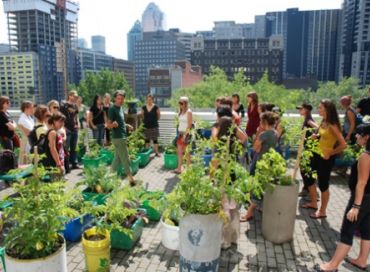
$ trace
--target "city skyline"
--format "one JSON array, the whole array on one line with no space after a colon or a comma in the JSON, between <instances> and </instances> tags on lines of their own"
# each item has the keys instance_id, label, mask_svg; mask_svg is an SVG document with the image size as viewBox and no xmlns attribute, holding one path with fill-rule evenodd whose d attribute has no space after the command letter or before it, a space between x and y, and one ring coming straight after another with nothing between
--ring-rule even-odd
<instances>
[{"instance_id":1,"label":"city skyline","mask_svg":"<svg viewBox=\"0 0 370 272\"><path fill-rule=\"evenodd\" d=\"M179 28L185 32L194 32L198 30L212 30L214 21L235 21L239 23L253 23L255 15L262 15L270 11L283 11L289 8L297 7L301 10L306 10L329 9L341 8L342 0L333 0L321 1L317 0L307 1L299 0L279 1L263 0L258 3L253 2L253 7L246 10L240 9L240 6L249 6L242 0L230 0L226 2L214 2L209 6L210 2L206 1L198 1L192 0L186 1L174 1L158 0L153 2L155 2L164 13L166 17L167 28ZM131 28L137 19L141 20L141 17L148 4L154 1L139 0L132 5L127 1L122 3L112 0L105 0L104 5L98 4L98 0L80 0L79 22L78 25L79 38L84 38L89 42L92 35L102 35L106 37L106 43L107 53L115 57L127 59L127 33ZM6 16L3 9L3 5L0 5L0 43L8 43L7 32ZM212 8L212 15L206 12L207 8ZM117 23L117 18L121 18L121 23ZM125 12L129 7L131 11ZM225 9L226 5L231 8ZM88 46L91 47L90 41Z\"/></svg>"}]
</instances>

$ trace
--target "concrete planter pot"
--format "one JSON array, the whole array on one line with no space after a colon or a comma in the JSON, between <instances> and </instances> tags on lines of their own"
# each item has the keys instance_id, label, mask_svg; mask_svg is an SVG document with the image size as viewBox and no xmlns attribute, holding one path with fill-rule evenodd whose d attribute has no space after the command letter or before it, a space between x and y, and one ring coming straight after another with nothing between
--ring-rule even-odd
<instances>
[{"instance_id":1,"label":"concrete planter pot","mask_svg":"<svg viewBox=\"0 0 370 272\"><path fill-rule=\"evenodd\" d=\"M274 189L266 191L263 201L262 232L265 239L275 244L280 244L291 241L293 239L294 227L296 215L298 199L299 186L296 182L295 184L288 186L276 185Z\"/></svg>"}]
</instances>

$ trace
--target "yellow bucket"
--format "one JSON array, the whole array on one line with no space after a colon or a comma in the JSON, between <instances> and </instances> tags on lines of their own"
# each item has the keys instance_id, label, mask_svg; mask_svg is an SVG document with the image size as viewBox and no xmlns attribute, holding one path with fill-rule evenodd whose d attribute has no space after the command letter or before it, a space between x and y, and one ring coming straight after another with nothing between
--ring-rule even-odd
<instances>
[{"instance_id":1,"label":"yellow bucket","mask_svg":"<svg viewBox=\"0 0 370 272\"><path fill-rule=\"evenodd\" d=\"M85 255L86 268L88 272L98 272L105 271L109 272L110 264L110 233L106 230L102 233L105 237L105 239L97 241L91 241L84 238L85 235L82 236L82 242L83 248ZM96 227L84 231L87 237L98 234Z\"/></svg>"}]
</instances>

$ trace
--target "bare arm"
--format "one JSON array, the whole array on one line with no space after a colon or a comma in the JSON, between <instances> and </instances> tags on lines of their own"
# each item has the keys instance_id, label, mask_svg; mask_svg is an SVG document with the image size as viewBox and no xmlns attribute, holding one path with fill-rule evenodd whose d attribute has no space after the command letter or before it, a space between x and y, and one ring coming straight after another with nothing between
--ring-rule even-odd
<instances>
[{"instance_id":1,"label":"bare arm","mask_svg":"<svg viewBox=\"0 0 370 272\"><path fill-rule=\"evenodd\" d=\"M262 147L262 142L259 137L256 137L256 138L253 144L253 150L256 152L260 152Z\"/></svg>"},{"instance_id":2,"label":"bare arm","mask_svg":"<svg viewBox=\"0 0 370 272\"><path fill-rule=\"evenodd\" d=\"M161 115L160 110L160 109L158 106L157 113L157 120L160 120Z\"/></svg>"},{"instance_id":3,"label":"bare arm","mask_svg":"<svg viewBox=\"0 0 370 272\"><path fill-rule=\"evenodd\" d=\"M319 128L319 126L315 121L311 120L308 122L308 124L311 128L315 128L315 129Z\"/></svg>"},{"instance_id":4,"label":"bare arm","mask_svg":"<svg viewBox=\"0 0 370 272\"><path fill-rule=\"evenodd\" d=\"M89 127L93 129L96 129L96 127L93 123L93 113L90 111L87 116L88 117L87 121L88 120Z\"/></svg>"},{"instance_id":5,"label":"bare arm","mask_svg":"<svg viewBox=\"0 0 370 272\"><path fill-rule=\"evenodd\" d=\"M236 129L236 135L240 142L244 144L248 139L248 137L238 126Z\"/></svg>"},{"instance_id":6,"label":"bare arm","mask_svg":"<svg viewBox=\"0 0 370 272\"><path fill-rule=\"evenodd\" d=\"M56 131L50 131L48 135L49 146L50 152L54 161L55 161L57 166L61 166L61 162L57 151L56 144L56 139L57 135Z\"/></svg>"},{"instance_id":7,"label":"bare arm","mask_svg":"<svg viewBox=\"0 0 370 272\"><path fill-rule=\"evenodd\" d=\"M353 133L355 129L355 124L356 122L355 115L352 111L348 111L348 117L350 124L350 126L349 131L347 136L346 134L346 139L345 139L346 141L350 140L350 137Z\"/></svg>"},{"instance_id":8,"label":"bare arm","mask_svg":"<svg viewBox=\"0 0 370 272\"><path fill-rule=\"evenodd\" d=\"M369 178L370 168L370 156L365 153L360 156L358 163L358 182L356 187L355 198L354 204L359 205L361 205L363 198L365 188L367 184Z\"/></svg>"},{"instance_id":9,"label":"bare arm","mask_svg":"<svg viewBox=\"0 0 370 272\"><path fill-rule=\"evenodd\" d=\"M192 128L193 120L192 112L189 111L187 114L188 116L187 121L188 119L188 124L186 125L188 125L187 129L190 130Z\"/></svg>"}]
</instances>

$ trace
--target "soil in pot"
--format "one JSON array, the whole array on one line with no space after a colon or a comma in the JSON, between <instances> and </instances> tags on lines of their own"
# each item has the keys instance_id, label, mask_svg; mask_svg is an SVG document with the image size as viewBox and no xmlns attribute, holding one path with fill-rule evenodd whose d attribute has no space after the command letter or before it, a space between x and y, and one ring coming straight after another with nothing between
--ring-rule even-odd
<instances>
[{"instance_id":1,"label":"soil in pot","mask_svg":"<svg viewBox=\"0 0 370 272\"><path fill-rule=\"evenodd\" d=\"M51 255L56 252L63 246L64 242L64 238L60 235L58 235L58 238L52 250L49 252L44 256L37 257L39 258L46 257ZM10 248L6 248L6 254L10 257L21 260L24 260L35 259L27 256L19 256L15 251Z\"/></svg>"},{"instance_id":2,"label":"soil in pot","mask_svg":"<svg viewBox=\"0 0 370 272\"><path fill-rule=\"evenodd\" d=\"M85 232L84 237L85 239L91 241L100 241L105 239L106 237L104 235L100 234L96 234L89 236L85 235L87 234Z\"/></svg>"}]
</instances>

